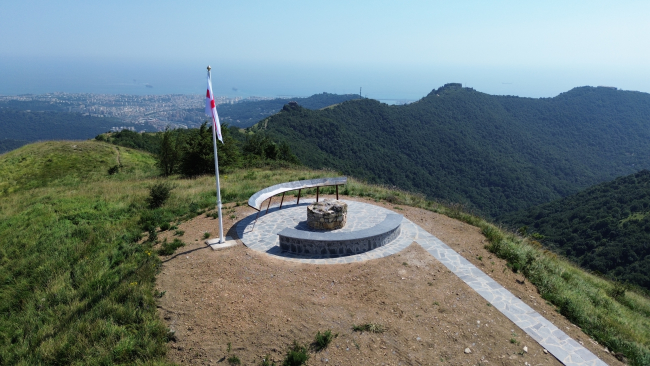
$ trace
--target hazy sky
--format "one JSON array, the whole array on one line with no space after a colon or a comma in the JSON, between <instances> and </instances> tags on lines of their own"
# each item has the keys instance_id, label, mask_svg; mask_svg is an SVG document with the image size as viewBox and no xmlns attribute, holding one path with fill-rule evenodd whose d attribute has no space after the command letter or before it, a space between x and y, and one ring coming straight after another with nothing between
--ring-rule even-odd
<instances>
[{"instance_id":1,"label":"hazy sky","mask_svg":"<svg viewBox=\"0 0 650 366\"><path fill-rule=\"evenodd\" d=\"M629 90L650 91L650 1L398 1L184 1L57 1L3 0L0 6L0 94L12 94L28 92L133 90L138 93L155 92L201 93L204 87L205 67L212 64L215 93L238 95L309 95L317 92L358 93L360 86L369 97L416 99L447 82L460 82L485 93L541 97L554 96L575 86L592 85L609 85ZM145 89L142 83L151 83L155 88Z\"/></svg>"}]
</instances>

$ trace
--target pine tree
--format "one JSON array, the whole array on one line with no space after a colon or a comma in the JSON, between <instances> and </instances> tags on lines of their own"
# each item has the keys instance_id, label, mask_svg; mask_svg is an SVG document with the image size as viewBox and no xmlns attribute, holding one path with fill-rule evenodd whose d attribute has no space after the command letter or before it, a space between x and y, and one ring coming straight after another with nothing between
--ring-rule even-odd
<instances>
[{"instance_id":1,"label":"pine tree","mask_svg":"<svg viewBox=\"0 0 650 366\"><path fill-rule=\"evenodd\" d=\"M179 163L179 152L177 140L174 131L167 129L166 128L162 135L161 146L158 156L158 164L161 169L164 176L168 176L174 173Z\"/></svg>"}]
</instances>

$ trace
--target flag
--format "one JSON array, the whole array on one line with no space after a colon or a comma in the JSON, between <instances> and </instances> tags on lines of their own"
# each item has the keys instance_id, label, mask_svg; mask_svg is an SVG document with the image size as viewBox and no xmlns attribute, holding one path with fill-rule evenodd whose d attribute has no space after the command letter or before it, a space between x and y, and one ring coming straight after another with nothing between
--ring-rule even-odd
<instances>
[{"instance_id":1,"label":"flag","mask_svg":"<svg viewBox=\"0 0 650 366\"><path fill-rule=\"evenodd\" d=\"M214 98L213 91L212 93L211 77L208 73L207 85L206 102L205 111L206 115L212 118L213 128L216 133L218 140L223 143L223 139L219 119L216 108L216 104Z\"/></svg>"}]
</instances>

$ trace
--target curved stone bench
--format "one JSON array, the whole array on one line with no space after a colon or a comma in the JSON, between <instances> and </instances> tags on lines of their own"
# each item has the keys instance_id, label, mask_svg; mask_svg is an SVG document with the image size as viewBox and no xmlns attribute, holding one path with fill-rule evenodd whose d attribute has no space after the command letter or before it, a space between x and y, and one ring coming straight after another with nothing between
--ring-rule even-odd
<instances>
[{"instance_id":1,"label":"curved stone bench","mask_svg":"<svg viewBox=\"0 0 650 366\"><path fill-rule=\"evenodd\" d=\"M300 195L300 190L308 188L317 188L317 202L319 193L318 188L324 186L337 186L337 200L338 198L338 186L343 185L347 183L347 177L336 177L332 178L322 178L318 179L304 180L282 183L268 187L257 192L249 198L248 205L260 212L262 203L266 200L278 194L282 193L284 199L284 193L288 191L299 190L299 193L297 202L299 205ZM267 210L271 203L269 199L269 203ZM280 206L282 206L283 198Z\"/></svg>"},{"instance_id":2,"label":"curved stone bench","mask_svg":"<svg viewBox=\"0 0 650 366\"><path fill-rule=\"evenodd\" d=\"M370 228L357 231L347 232L336 232L306 231L290 228L286 228L278 233L280 248L284 251L300 254L311 255L340 256L359 254L382 246L390 242L399 236L400 232L400 225L404 216L397 214L388 214L386 218L380 223Z\"/></svg>"}]
</instances>

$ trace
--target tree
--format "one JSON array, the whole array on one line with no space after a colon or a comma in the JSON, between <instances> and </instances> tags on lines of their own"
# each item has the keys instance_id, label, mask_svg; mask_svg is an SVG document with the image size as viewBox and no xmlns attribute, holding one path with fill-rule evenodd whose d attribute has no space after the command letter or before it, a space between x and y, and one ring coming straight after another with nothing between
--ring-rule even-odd
<instances>
[{"instance_id":1,"label":"tree","mask_svg":"<svg viewBox=\"0 0 650 366\"><path fill-rule=\"evenodd\" d=\"M268 143L268 137L259 132L251 135L246 136L246 140L243 147L243 153L248 157L254 157L262 159L265 158L265 148Z\"/></svg>"},{"instance_id":2,"label":"tree","mask_svg":"<svg viewBox=\"0 0 650 366\"><path fill-rule=\"evenodd\" d=\"M289 145L284 141L278 145L271 137L261 132L257 132L252 135L248 135L242 149L245 156L250 160L254 160L258 159L265 160L283 160L297 165L299 162L298 158L292 153Z\"/></svg>"},{"instance_id":3,"label":"tree","mask_svg":"<svg viewBox=\"0 0 650 366\"><path fill-rule=\"evenodd\" d=\"M180 155L176 135L175 133L167 128L163 133L160 145L160 151L158 155L158 164L161 169L164 176L168 176L174 173L179 163L179 159Z\"/></svg>"},{"instance_id":4,"label":"tree","mask_svg":"<svg viewBox=\"0 0 650 366\"><path fill-rule=\"evenodd\" d=\"M212 131L212 127L207 127L207 122L204 122L199 129L193 130L186 134L184 146L182 150L182 155L180 167L181 173L186 176L196 176L206 174L214 174L214 152ZM231 135L227 125L222 125L222 135L225 143L217 142L218 146L219 168L221 173L227 168L238 166L240 159L240 155L238 143Z\"/></svg>"},{"instance_id":5,"label":"tree","mask_svg":"<svg viewBox=\"0 0 650 366\"><path fill-rule=\"evenodd\" d=\"M191 177L210 173L214 173L214 157L211 131L207 126L207 122L204 122L198 129L190 131L185 138L180 166L181 173L186 176Z\"/></svg>"},{"instance_id":6,"label":"tree","mask_svg":"<svg viewBox=\"0 0 650 366\"><path fill-rule=\"evenodd\" d=\"M224 142L223 144L217 142L218 146L217 151L218 153L220 173L224 171L224 169L239 166L241 159L241 152L240 143L233 137L228 125L224 123L221 126L222 135ZM211 134L211 128L209 130Z\"/></svg>"},{"instance_id":7,"label":"tree","mask_svg":"<svg viewBox=\"0 0 650 366\"><path fill-rule=\"evenodd\" d=\"M289 144L285 141L284 141L280 144L278 152L278 159L281 160L286 161L293 164L298 164L300 163L297 157L291 151Z\"/></svg>"}]
</instances>

